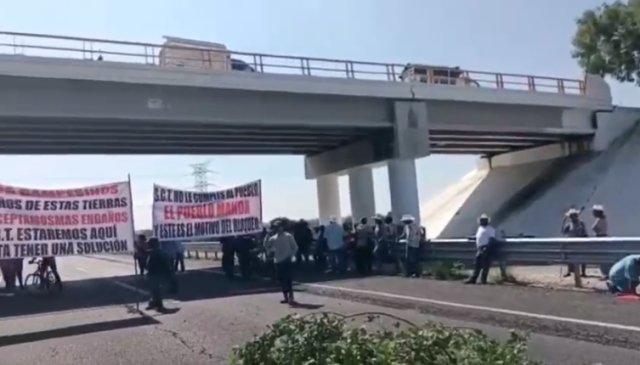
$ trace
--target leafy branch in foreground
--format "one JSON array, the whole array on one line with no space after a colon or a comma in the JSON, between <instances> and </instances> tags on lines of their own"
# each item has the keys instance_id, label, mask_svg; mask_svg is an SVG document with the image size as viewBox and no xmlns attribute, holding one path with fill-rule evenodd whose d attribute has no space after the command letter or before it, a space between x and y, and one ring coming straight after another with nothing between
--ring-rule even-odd
<instances>
[{"instance_id":1,"label":"leafy branch in foreground","mask_svg":"<svg viewBox=\"0 0 640 365\"><path fill-rule=\"evenodd\" d=\"M363 313L352 316L343 316L333 313L321 313L316 315L302 316L293 315L285 317L269 327L268 331L245 344L233 350L232 364L237 365L402 365L480 365L493 364L516 365L543 365L527 357L527 337L513 331L507 341L493 340L479 330L452 328L430 323L420 327L405 320L380 313ZM391 319L391 330L381 326L374 328L375 324L380 324L381 319ZM358 325L353 323L359 318L364 318L364 324Z\"/></svg>"}]
</instances>

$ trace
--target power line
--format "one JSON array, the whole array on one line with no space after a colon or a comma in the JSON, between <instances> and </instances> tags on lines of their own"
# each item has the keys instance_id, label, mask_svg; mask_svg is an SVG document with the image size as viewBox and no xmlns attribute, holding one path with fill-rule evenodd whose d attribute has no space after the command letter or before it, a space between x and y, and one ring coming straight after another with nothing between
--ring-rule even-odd
<instances>
[{"instance_id":1,"label":"power line","mask_svg":"<svg viewBox=\"0 0 640 365\"><path fill-rule=\"evenodd\" d=\"M215 186L215 184L210 184L208 180L209 174L216 172L209 170L209 165L211 161L208 160L203 162L195 164L190 165L193 170L192 175L194 178L194 187L196 191L204 192L208 191L208 186Z\"/></svg>"}]
</instances>

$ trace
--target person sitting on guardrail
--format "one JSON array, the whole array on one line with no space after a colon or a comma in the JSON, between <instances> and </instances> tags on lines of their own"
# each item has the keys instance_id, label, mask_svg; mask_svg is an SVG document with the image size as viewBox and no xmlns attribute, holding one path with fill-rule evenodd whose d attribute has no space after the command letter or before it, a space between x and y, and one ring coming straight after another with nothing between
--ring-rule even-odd
<instances>
[{"instance_id":1,"label":"person sitting on guardrail","mask_svg":"<svg viewBox=\"0 0 640 365\"><path fill-rule=\"evenodd\" d=\"M567 213L567 219L564 221L566 222L563 228L563 234L567 237L588 237L586 226L583 221L579 217L580 211L572 207ZM576 269L573 264L568 264L567 268L567 272L563 277L567 277L574 273ZM582 277L586 277L586 265L581 263L580 268L580 273Z\"/></svg>"},{"instance_id":2,"label":"person sitting on guardrail","mask_svg":"<svg viewBox=\"0 0 640 365\"><path fill-rule=\"evenodd\" d=\"M278 276L282 286L282 292L285 299L280 302L282 303L294 304L293 281L293 268L292 260L298 250L298 246L293 236L285 231L283 222L276 222L277 231L266 243L267 249L274 252L274 259Z\"/></svg>"},{"instance_id":3,"label":"person sitting on guardrail","mask_svg":"<svg viewBox=\"0 0 640 365\"><path fill-rule=\"evenodd\" d=\"M596 237L604 237L608 236L608 224L604 210L603 205L594 205L592 208L592 214L594 218L594 222L591 228L592 231ZM600 270L602 275L604 279L608 279L608 275L610 270L613 265L611 264L604 264L600 266Z\"/></svg>"},{"instance_id":4,"label":"person sitting on guardrail","mask_svg":"<svg viewBox=\"0 0 640 365\"><path fill-rule=\"evenodd\" d=\"M629 294L638 295L636 289L640 284L640 255L628 255L613 265L609 273L609 280L607 281L607 285L611 293L620 295L625 294Z\"/></svg>"},{"instance_id":5,"label":"person sitting on guardrail","mask_svg":"<svg viewBox=\"0 0 640 365\"><path fill-rule=\"evenodd\" d=\"M422 272L420 261L421 257L420 242L421 244L420 231L420 227L415 224L415 218L410 214L405 214L401 217L401 221L404 225L402 234L399 239L399 242L405 246L405 277L420 277Z\"/></svg>"},{"instance_id":6,"label":"person sitting on guardrail","mask_svg":"<svg viewBox=\"0 0 640 365\"><path fill-rule=\"evenodd\" d=\"M344 273L346 270L346 257L344 237L345 237L345 231L342 225L338 223L336 217L332 217L329 219L329 223L325 228L325 238L327 242L329 268L328 272L337 273Z\"/></svg>"},{"instance_id":7,"label":"person sitting on guardrail","mask_svg":"<svg viewBox=\"0 0 640 365\"><path fill-rule=\"evenodd\" d=\"M482 214L478 220L478 226L475 237L477 251L474 262L474 269L472 275L464 282L467 284L476 284L479 275L482 284L486 284L487 282L488 275L493 257L495 240L495 229L490 224L490 219L486 214Z\"/></svg>"}]
</instances>

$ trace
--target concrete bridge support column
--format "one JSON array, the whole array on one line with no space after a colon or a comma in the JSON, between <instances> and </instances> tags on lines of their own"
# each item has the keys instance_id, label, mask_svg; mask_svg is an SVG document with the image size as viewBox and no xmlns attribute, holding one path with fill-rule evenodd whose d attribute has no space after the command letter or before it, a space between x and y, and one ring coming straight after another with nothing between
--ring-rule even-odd
<instances>
[{"instance_id":1,"label":"concrete bridge support column","mask_svg":"<svg viewBox=\"0 0 640 365\"><path fill-rule=\"evenodd\" d=\"M399 222L400 217L404 214L410 214L414 216L418 225L420 222L420 206L417 182L417 178L415 160L411 159L397 159L388 162L388 170L391 204L392 211L394 222Z\"/></svg>"},{"instance_id":2,"label":"concrete bridge support column","mask_svg":"<svg viewBox=\"0 0 640 365\"><path fill-rule=\"evenodd\" d=\"M319 216L321 224L327 224L332 216L340 220L341 220L340 197L340 192L338 179L338 175L326 175L320 177L316 180L317 184L317 192L319 212Z\"/></svg>"},{"instance_id":3,"label":"concrete bridge support column","mask_svg":"<svg viewBox=\"0 0 640 365\"><path fill-rule=\"evenodd\" d=\"M350 196L352 216L354 222L358 222L363 216L370 220L376 214L374 190L374 185L372 169L368 167L358 167L348 171Z\"/></svg>"}]
</instances>

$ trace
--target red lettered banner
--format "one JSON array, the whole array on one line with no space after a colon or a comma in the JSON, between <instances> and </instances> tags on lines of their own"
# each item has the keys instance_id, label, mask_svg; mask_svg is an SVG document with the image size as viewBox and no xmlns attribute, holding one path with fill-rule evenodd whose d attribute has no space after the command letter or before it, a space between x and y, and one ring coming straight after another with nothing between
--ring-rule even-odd
<instances>
[{"instance_id":1,"label":"red lettered banner","mask_svg":"<svg viewBox=\"0 0 640 365\"><path fill-rule=\"evenodd\" d=\"M130 186L127 181L109 184L72 189L46 190L0 185L0 258L22 258L52 256L61 256L133 252L133 221L131 215Z\"/></svg>"},{"instance_id":2,"label":"red lettered banner","mask_svg":"<svg viewBox=\"0 0 640 365\"><path fill-rule=\"evenodd\" d=\"M174 189L157 185L154 185L153 203L153 225L154 235L161 240L180 240L206 238L217 238L227 236L238 236L259 233L262 229L262 206L261 181L259 180L247 184L213 192L199 192Z\"/></svg>"}]
</instances>

